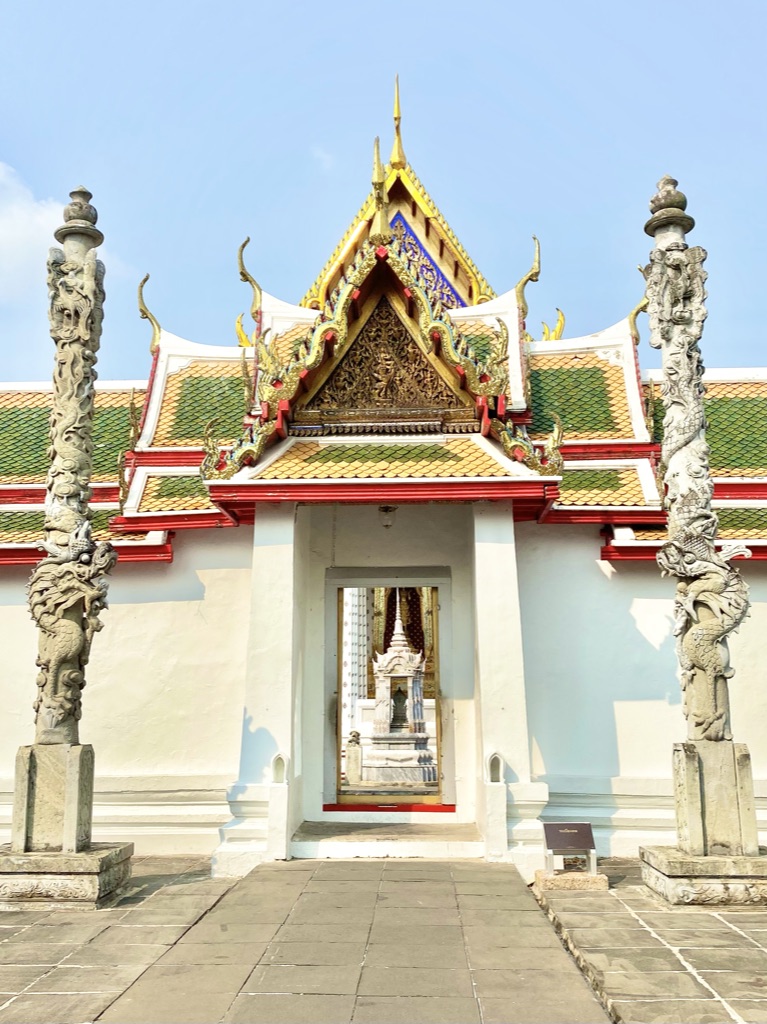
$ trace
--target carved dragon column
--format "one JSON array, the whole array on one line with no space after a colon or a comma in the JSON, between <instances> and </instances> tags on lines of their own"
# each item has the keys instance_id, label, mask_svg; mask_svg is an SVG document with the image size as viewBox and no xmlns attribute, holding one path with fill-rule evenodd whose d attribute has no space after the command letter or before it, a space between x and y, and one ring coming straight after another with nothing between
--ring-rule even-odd
<instances>
[{"instance_id":1,"label":"carved dragon column","mask_svg":"<svg viewBox=\"0 0 767 1024\"><path fill-rule=\"evenodd\" d=\"M93 635L100 629L99 614L106 605L107 575L115 565L117 555L110 543L93 541L89 510L95 370L102 326L104 267L93 251L103 240L89 191L75 188L55 236L64 249L51 248L48 261L49 318L55 353L44 532L40 545L47 553L34 569L28 586L30 612L39 630L35 744L19 749L16 765L11 857L0 854L0 903L25 900L96 904L130 876L131 844L91 847L94 759L93 747L78 742L82 692Z\"/></svg>"},{"instance_id":2,"label":"carved dragon column","mask_svg":"<svg viewBox=\"0 0 767 1024\"><path fill-rule=\"evenodd\" d=\"M727 638L745 619L749 605L746 584L729 560L749 552L735 545L716 551L718 520L712 508L713 483L709 468L704 407L703 363L698 345L706 316L704 249L687 245L685 236L695 225L686 211L687 202L673 178L663 177L650 204L652 215L644 229L656 241L645 273L652 346L661 350L663 370L662 396L665 409L661 463L669 532L657 558L662 574L676 578L675 632L688 740L674 746L674 774L679 850L704 862L698 874L707 878L706 884L675 877L672 852L657 847L641 851L646 881L674 902L734 902L729 898L713 898L712 892L726 895L728 884L707 877L719 875L716 858L754 858L758 850L750 759L746 745L731 742L728 683L734 673L729 663ZM666 877L662 884L651 874L655 869Z\"/></svg>"},{"instance_id":3,"label":"carved dragon column","mask_svg":"<svg viewBox=\"0 0 767 1024\"><path fill-rule=\"evenodd\" d=\"M104 267L93 251L104 239L96 225L97 214L88 191L80 187L71 193L72 202L64 209L64 223L54 234L64 249L51 248L48 261L48 276L50 333L56 345L50 436L43 547L48 554L34 569L29 586L29 607L39 631L39 644L36 713L36 740L37 744L79 743L78 724L81 714L81 697L92 637L102 627L97 616L106 603L107 578L118 557L110 544L93 542L88 506L92 468L92 433L95 369L103 316Z\"/></svg>"}]
</instances>

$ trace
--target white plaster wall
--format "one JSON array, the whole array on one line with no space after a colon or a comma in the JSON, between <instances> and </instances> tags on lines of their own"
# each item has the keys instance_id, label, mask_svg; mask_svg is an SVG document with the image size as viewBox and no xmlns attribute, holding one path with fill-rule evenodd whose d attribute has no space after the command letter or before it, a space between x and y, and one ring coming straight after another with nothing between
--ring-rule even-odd
<instances>
[{"instance_id":1,"label":"white plaster wall","mask_svg":"<svg viewBox=\"0 0 767 1024\"><path fill-rule=\"evenodd\" d=\"M470 505L399 505L391 528L382 528L377 506L359 505L307 506L299 508L299 522L308 522L308 563L305 578L306 619L303 627L307 654L302 675L303 695L303 815L311 821L336 816L321 812L322 803L334 800L335 762L330 754L335 748L335 700L336 680L323 655L328 627L325 606L326 570L358 569L386 575L386 570L432 568L450 570L450 607L440 608L441 685L443 693L443 719L448 718L451 735L443 737L446 753L453 758L450 769L443 761L444 771L453 773L445 787L444 798L455 794L460 820L474 821L477 764L474 693L474 626L472 590L473 535ZM334 619L335 607L326 612ZM441 591L440 604L446 599Z\"/></svg>"},{"instance_id":2,"label":"white plaster wall","mask_svg":"<svg viewBox=\"0 0 767 1024\"><path fill-rule=\"evenodd\" d=\"M674 831L671 771L672 744L686 739L672 632L673 582L662 579L654 563L600 563L598 527L517 523L517 542L531 754L534 777L550 783L551 799L544 816L592 820L602 832L600 852L635 853L639 842L673 841ZM751 587L753 614L730 644L736 675L730 686L734 739L750 745L761 815L767 827L767 689L767 564L738 562Z\"/></svg>"},{"instance_id":3,"label":"white plaster wall","mask_svg":"<svg viewBox=\"0 0 767 1024\"><path fill-rule=\"evenodd\" d=\"M229 816L223 791L237 772L241 738L246 634L250 599L251 529L243 528L177 533L172 564L118 564L112 576L102 632L95 636L83 699L82 742L94 744L96 756L95 838L118 836L136 842L138 851L211 850L216 842L216 826ZM35 694L36 631L27 612L24 589L30 570L18 569L0 575L0 633L3 655L0 671L0 706L3 710L0 751L0 789L6 793L5 821L9 822L14 758L17 747L34 741L32 704Z\"/></svg>"}]
</instances>

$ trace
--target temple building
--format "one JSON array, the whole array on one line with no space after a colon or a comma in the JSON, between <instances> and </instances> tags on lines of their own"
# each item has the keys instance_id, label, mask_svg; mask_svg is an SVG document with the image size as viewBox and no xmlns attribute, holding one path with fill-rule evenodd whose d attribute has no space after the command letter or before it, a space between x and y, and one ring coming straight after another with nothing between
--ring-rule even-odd
<instances>
[{"instance_id":1,"label":"temple building","mask_svg":"<svg viewBox=\"0 0 767 1024\"><path fill-rule=\"evenodd\" d=\"M194 344L162 328L139 292L141 314L152 326L146 379L97 384L92 507L95 538L112 540L119 555L103 626L90 657L82 737L97 750L93 839L135 842L137 853L208 852L216 874L243 874L261 861L290 857L415 856L514 860L527 877L544 862L542 821L588 821L602 855L636 855L639 846L675 842L671 747L686 731L675 657L673 589L655 564L667 523L658 484L663 412L659 371L641 369L638 354L640 304L620 322L586 337L566 338L563 315L537 339L528 323L528 292L541 273L538 242L531 245L531 267L493 291L406 159L397 102L393 150L385 165L375 144L371 194L298 304L264 293L242 247L238 262L251 313L237 319L232 344ZM767 830L767 369L707 369L708 440L721 542L742 542L751 558L737 563L751 589L752 615L733 642L732 717L753 758L758 815ZM10 833L14 754L29 738L35 689L36 632L25 603L25 583L41 552L50 385L0 383L0 633L3 638L0 828ZM632 263L647 249L639 230Z\"/></svg>"}]
</instances>

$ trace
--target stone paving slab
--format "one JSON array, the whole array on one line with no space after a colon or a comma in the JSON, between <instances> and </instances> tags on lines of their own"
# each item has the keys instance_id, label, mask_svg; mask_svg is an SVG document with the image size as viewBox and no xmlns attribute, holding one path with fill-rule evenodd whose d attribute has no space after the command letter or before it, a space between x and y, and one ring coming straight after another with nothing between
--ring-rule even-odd
<instances>
[{"instance_id":1,"label":"stone paving slab","mask_svg":"<svg viewBox=\"0 0 767 1024\"><path fill-rule=\"evenodd\" d=\"M0 1024L151 1024L323 1024L492 1024L539 1024L600 1024L609 1019L514 866L460 861L303 861L261 866L242 880L211 880L203 858L136 858L130 890L111 909L55 913L12 912L0 936Z\"/></svg>"},{"instance_id":2,"label":"stone paving slab","mask_svg":"<svg viewBox=\"0 0 767 1024\"><path fill-rule=\"evenodd\" d=\"M616 1024L713 1024L737 1022L767 1023L767 909L670 906L642 885L638 861L606 860L600 866L611 878L611 889L601 895L574 899L575 894L558 895L553 891L540 894L540 902Z\"/></svg>"}]
</instances>

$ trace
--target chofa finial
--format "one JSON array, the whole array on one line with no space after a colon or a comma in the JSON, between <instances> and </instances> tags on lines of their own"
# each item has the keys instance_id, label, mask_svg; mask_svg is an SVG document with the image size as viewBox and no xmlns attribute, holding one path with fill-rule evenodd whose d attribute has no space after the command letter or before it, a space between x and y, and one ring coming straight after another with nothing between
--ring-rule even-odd
<instances>
[{"instance_id":1,"label":"chofa finial","mask_svg":"<svg viewBox=\"0 0 767 1024\"><path fill-rule=\"evenodd\" d=\"M138 285L138 304L139 314L142 319L146 319L151 323L152 329L152 337L150 343L150 353L154 354L159 346L161 334L161 327L157 319L148 308L145 302L143 291L145 285L150 278L149 272L147 273Z\"/></svg>"},{"instance_id":2,"label":"chofa finial","mask_svg":"<svg viewBox=\"0 0 767 1024\"><path fill-rule=\"evenodd\" d=\"M398 75L395 75L394 122L394 140L390 160L391 167L397 169L404 169L407 165L407 160L404 151L401 135L401 113Z\"/></svg>"},{"instance_id":3,"label":"chofa finial","mask_svg":"<svg viewBox=\"0 0 767 1024\"><path fill-rule=\"evenodd\" d=\"M374 143L374 153L372 183L375 202L375 211L371 222L370 237L375 244L385 244L391 240L392 234L388 216L388 200L385 173L380 157L380 142L377 136Z\"/></svg>"}]
</instances>

